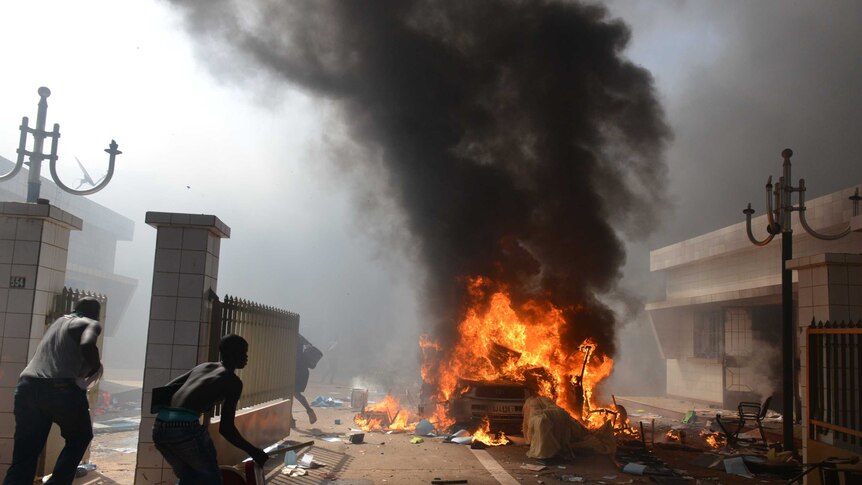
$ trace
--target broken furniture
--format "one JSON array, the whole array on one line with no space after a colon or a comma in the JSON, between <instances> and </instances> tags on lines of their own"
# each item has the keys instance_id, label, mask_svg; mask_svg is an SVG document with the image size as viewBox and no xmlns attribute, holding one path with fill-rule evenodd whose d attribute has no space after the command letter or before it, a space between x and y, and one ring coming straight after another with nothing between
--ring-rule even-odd
<instances>
[{"instance_id":1,"label":"broken furniture","mask_svg":"<svg viewBox=\"0 0 862 485\"><path fill-rule=\"evenodd\" d=\"M644 425L644 421L639 421L640 436L643 447L648 450L653 448L655 445L655 419L652 419L650 424L649 433L649 437L647 437L647 433L645 432Z\"/></svg>"},{"instance_id":2,"label":"broken furniture","mask_svg":"<svg viewBox=\"0 0 862 485\"><path fill-rule=\"evenodd\" d=\"M357 410L364 411L364 410L368 403L368 389L353 388L351 390L350 403L352 410Z\"/></svg>"},{"instance_id":3,"label":"broken furniture","mask_svg":"<svg viewBox=\"0 0 862 485\"><path fill-rule=\"evenodd\" d=\"M726 436L729 444L733 444L742 441L757 441L747 438L740 438L739 434L744 428L749 421L753 421L758 429L764 445L768 447L768 443L762 425L762 421L766 416L772 396L768 396L762 403L756 402L749 402L743 401L738 404L738 418L735 431L729 431L722 420L721 413L716 413L716 422Z\"/></svg>"}]
</instances>

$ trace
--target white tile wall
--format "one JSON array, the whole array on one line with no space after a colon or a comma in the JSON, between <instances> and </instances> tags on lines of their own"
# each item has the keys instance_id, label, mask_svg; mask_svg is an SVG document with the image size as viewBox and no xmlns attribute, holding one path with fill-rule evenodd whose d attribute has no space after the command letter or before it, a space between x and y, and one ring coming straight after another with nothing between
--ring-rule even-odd
<instances>
[{"instance_id":1,"label":"white tile wall","mask_svg":"<svg viewBox=\"0 0 862 485\"><path fill-rule=\"evenodd\" d=\"M182 249L187 250L206 251L209 237L209 231L202 228L198 229L194 228L184 228L182 235Z\"/></svg>"},{"instance_id":2,"label":"white tile wall","mask_svg":"<svg viewBox=\"0 0 862 485\"><path fill-rule=\"evenodd\" d=\"M146 222L158 228L147 349L144 377L143 412L139 436L139 448L135 484L174 483L175 477L151 443L151 434L154 418L148 412L152 387L162 385L187 371L198 363L207 360L209 322L207 293L210 289L216 291L220 237L229 237L230 229L214 216L185 214L147 213Z\"/></svg>"},{"instance_id":3,"label":"white tile wall","mask_svg":"<svg viewBox=\"0 0 862 485\"><path fill-rule=\"evenodd\" d=\"M206 258L207 254L205 250L192 250L184 249L181 255L180 272L188 274L197 274L201 275L205 274L206 262Z\"/></svg>"},{"instance_id":4,"label":"white tile wall","mask_svg":"<svg viewBox=\"0 0 862 485\"><path fill-rule=\"evenodd\" d=\"M12 387L0 387L0 413L9 413L13 412L14 406L14 395L15 389ZM1 450L0 452L0 456L4 456Z\"/></svg>"},{"instance_id":5,"label":"white tile wall","mask_svg":"<svg viewBox=\"0 0 862 485\"><path fill-rule=\"evenodd\" d=\"M705 363L698 360L686 359L667 359L667 393L671 395L719 403L723 402L722 375L722 365L718 363Z\"/></svg>"},{"instance_id":6,"label":"white tile wall","mask_svg":"<svg viewBox=\"0 0 862 485\"><path fill-rule=\"evenodd\" d=\"M2 350L0 350L0 362L26 363L28 358L29 337L21 338L13 338L4 336L2 340Z\"/></svg>"},{"instance_id":7,"label":"white tile wall","mask_svg":"<svg viewBox=\"0 0 862 485\"><path fill-rule=\"evenodd\" d=\"M758 251L780 246L779 236L765 248L757 248L748 241L745 227L744 216L740 216L740 223L736 224L655 250L650 252L650 266L652 271L666 270L675 266L689 264L712 256L727 255L741 251ZM853 204L848 198L859 185L858 185L821 197L806 202L808 224L815 229L824 233L836 233L849 222ZM795 255L825 252L841 252L858 253L862 237L862 233L856 233L837 241L825 241L815 240L804 233L798 220L798 213L793 212L793 219ZM765 236L766 216L762 215L751 220L755 235L761 239ZM763 208L756 209L762 213Z\"/></svg>"},{"instance_id":8,"label":"white tile wall","mask_svg":"<svg viewBox=\"0 0 862 485\"><path fill-rule=\"evenodd\" d=\"M200 321L202 314L202 308L205 302L204 298L188 298L182 297L176 299L177 303L175 317L177 320L190 321ZM201 293L206 290L200 289Z\"/></svg>"}]
</instances>

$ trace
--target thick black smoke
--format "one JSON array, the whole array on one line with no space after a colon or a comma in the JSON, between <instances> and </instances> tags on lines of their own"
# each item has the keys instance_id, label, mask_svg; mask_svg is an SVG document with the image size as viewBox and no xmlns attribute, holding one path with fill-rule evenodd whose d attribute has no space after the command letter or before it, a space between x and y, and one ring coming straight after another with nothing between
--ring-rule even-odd
<instances>
[{"instance_id":1,"label":"thick black smoke","mask_svg":"<svg viewBox=\"0 0 862 485\"><path fill-rule=\"evenodd\" d=\"M353 140L380 152L392 194L405 212L407 228L419 243L419 254L429 274L426 291L437 337L447 343L461 314L466 277L484 275L505 283L517 299L540 295L565 310L569 328L566 345L575 345L591 335L608 354L613 354L614 315L595 295L614 290L625 256L618 234L636 234L647 230L655 223L653 208L661 203L666 171L662 157L669 133L648 72L626 61L621 54L629 39L629 29L619 21L608 19L604 8L567 2L537 1L373 1L305 2L175 1L186 13L187 22L199 39L243 56L244 61L339 104Z\"/></svg>"}]
</instances>

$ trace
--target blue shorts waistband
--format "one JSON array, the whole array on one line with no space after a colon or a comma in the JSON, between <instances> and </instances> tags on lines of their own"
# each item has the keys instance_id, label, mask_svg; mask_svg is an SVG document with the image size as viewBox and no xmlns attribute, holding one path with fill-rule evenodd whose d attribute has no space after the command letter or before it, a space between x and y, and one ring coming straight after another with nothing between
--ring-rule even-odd
<instances>
[{"instance_id":1,"label":"blue shorts waistband","mask_svg":"<svg viewBox=\"0 0 862 485\"><path fill-rule=\"evenodd\" d=\"M157 420L168 423L181 422L199 422L199 415L196 411L183 408L173 407L165 407L160 410L157 416Z\"/></svg>"}]
</instances>

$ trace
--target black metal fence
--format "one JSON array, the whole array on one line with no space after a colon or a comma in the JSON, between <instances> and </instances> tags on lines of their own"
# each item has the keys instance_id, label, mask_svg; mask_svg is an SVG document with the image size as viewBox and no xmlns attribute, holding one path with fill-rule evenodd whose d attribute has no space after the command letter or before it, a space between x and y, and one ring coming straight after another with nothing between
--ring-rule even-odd
<instances>
[{"instance_id":1,"label":"black metal fence","mask_svg":"<svg viewBox=\"0 0 862 485\"><path fill-rule=\"evenodd\" d=\"M249 344L249 358L248 365L237 373L243 382L243 392L238 408L250 407L279 399L292 397L294 387L296 356L299 339L299 315L285 310L226 295L221 302L215 295L211 295L213 305L212 310L210 341L210 361L218 360L218 342L222 336L230 334L241 335ZM218 406L213 415L218 416L222 410Z\"/></svg>"},{"instance_id":2,"label":"black metal fence","mask_svg":"<svg viewBox=\"0 0 862 485\"><path fill-rule=\"evenodd\" d=\"M862 320L855 322L813 322L807 329L808 351L808 407L809 439L825 442L840 448L857 451L862 450L862 375L862 351L859 344L862 339Z\"/></svg>"},{"instance_id":3,"label":"black metal fence","mask_svg":"<svg viewBox=\"0 0 862 485\"><path fill-rule=\"evenodd\" d=\"M71 313L78 302L85 297L91 297L96 299L101 305L99 320L104 327L107 304L107 296L88 291L64 287L61 293L55 295L52 308L47 317L46 325L50 325L55 320L61 316Z\"/></svg>"}]
</instances>

